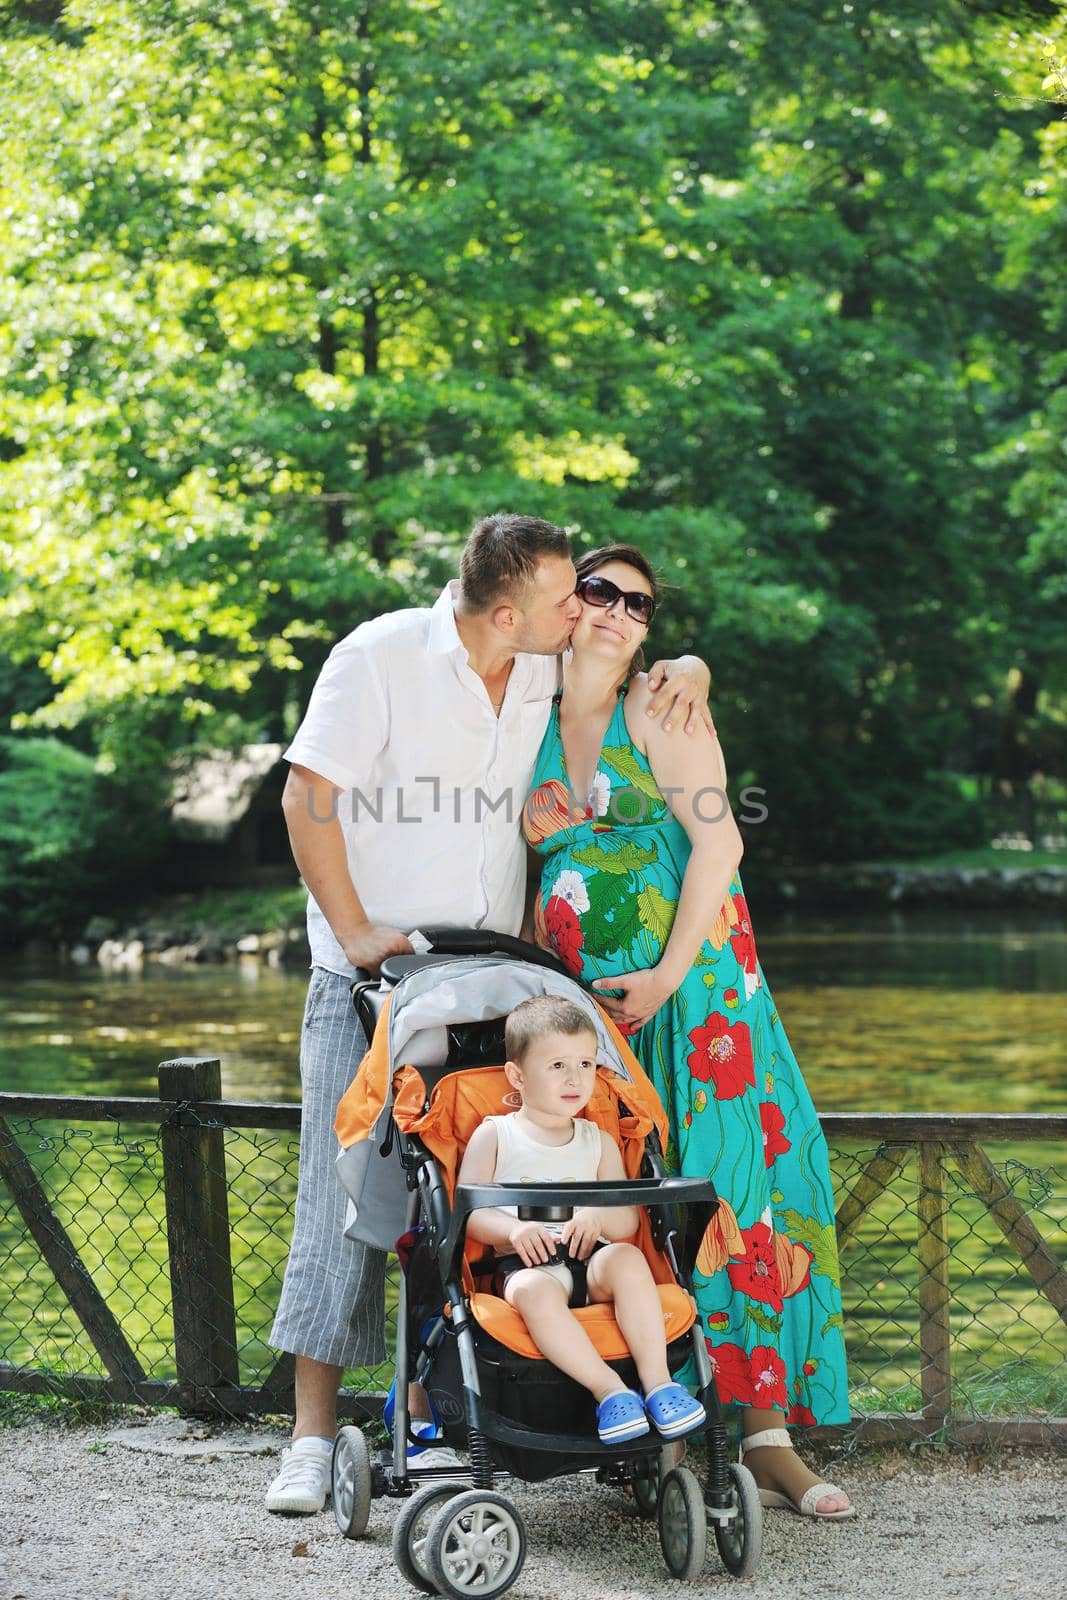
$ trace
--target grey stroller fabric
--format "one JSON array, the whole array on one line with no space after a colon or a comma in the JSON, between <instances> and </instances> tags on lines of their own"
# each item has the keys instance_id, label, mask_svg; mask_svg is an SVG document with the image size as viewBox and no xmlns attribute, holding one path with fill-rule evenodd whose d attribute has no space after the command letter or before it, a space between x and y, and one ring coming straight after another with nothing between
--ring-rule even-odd
<instances>
[{"instance_id":1,"label":"grey stroller fabric","mask_svg":"<svg viewBox=\"0 0 1067 1600\"><path fill-rule=\"evenodd\" d=\"M337 1175L349 1198L345 1231L347 1238L390 1251L408 1224L409 1197L402 1169L395 1157L384 1161L378 1154L392 1106L391 1075L401 1066L441 1067L447 1059L449 1026L503 1017L522 1001L537 995L558 995L571 1001L587 1012L598 1042L598 1060L627 1081L631 1079L594 1002L572 979L543 967L513 960L484 957L431 965L410 975L396 986L389 1013L389 1085L386 1102L371 1136L341 1151L337 1158Z\"/></svg>"}]
</instances>

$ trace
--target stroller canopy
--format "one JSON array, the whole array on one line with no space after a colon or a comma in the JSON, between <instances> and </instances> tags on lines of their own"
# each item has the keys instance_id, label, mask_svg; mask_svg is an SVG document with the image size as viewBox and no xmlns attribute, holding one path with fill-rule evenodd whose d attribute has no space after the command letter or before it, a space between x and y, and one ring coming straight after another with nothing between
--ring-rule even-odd
<instances>
[{"instance_id":1,"label":"stroller canopy","mask_svg":"<svg viewBox=\"0 0 1067 1600\"><path fill-rule=\"evenodd\" d=\"M391 1115L405 1131L431 1132L434 1104L445 1084L434 1090L429 1110L423 1073L436 1078L449 1061L450 1031L459 1025L502 1019L521 1001L537 995L559 995L585 1010L597 1039L598 1065L607 1068L625 1102L635 1150L654 1126L664 1147L667 1121L657 1096L624 1037L591 996L564 975L524 962L485 956L433 964L410 974L391 992L364 1060L338 1107L335 1127L341 1146L337 1174L350 1199L346 1230L350 1237L389 1250L407 1225L408 1193L399 1161L378 1156ZM448 1178L453 1179L461 1150L453 1149ZM507 1104L485 1109L507 1110Z\"/></svg>"}]
</instances>

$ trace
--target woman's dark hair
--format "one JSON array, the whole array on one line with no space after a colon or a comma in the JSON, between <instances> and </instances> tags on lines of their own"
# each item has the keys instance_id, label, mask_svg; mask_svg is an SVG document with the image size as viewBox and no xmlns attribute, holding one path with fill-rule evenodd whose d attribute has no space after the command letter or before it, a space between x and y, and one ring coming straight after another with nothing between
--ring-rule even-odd
<instances>
[{"instance_id":1,"label":"woman's dark hair","mask_svg":"<svg viewBox=\"0 0 1067 1600\"><path fill-rule=\"evenodd\" d=\"M600 547L575 556L575 567L578 581L588 576L610 561L620 561L632 566L644 576L649 585L654 600L658 599L658 579L654 568L640 550L629 544L618 543Z\"/></svg>"},{"instance_id":2,"label":"woman's dark hair","mask_svg":"<svg viewBox=\"0 0 1067 1600\"><path fill-rule=\"evenodd\" d=\"M575 555L575 568L578 582L612 561L624 562L636 569L647 581L654 601L658 599L659 584L655 570L643 553L634 546L623 543L614 543ZM644 668L643 648L639 647L631 661L627 675L627 681Z\"/></svg>"}]
</instances>

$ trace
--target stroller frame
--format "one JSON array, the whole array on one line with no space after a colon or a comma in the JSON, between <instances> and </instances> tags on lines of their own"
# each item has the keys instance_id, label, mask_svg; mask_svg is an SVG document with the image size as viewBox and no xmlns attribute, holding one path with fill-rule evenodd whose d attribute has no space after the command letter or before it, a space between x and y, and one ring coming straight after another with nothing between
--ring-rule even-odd
<instances>
[{"instance_id":1,"label":"stroller frame","mask_svg":"<svg viewBox=\"0 0 1067 1600\"><path fill-rule=\"evenodd\" d=\"M359 1456L355 1477L367 1479L363 1502L377 1495L410 1500L394 1531L394 1556L408 1579L427 1591L455 1596L502 1594L518 1575L526 1549L520 1527L518 1562L501 1583L465 1587L447 1561L450 1506L482 1499L509 1506L494 1488L512 1477L529 1481L593 1470L601 1483L631 1486L641 1516L659 1515L661 1545L673 1576L693 1580L703 1569L709 1521L725 1566L734 1577L750 1576L759 1561L762 1507L750 1472L729 1460L725 1422L699 1320L667 1346L676 1370L687 1338L706 1420L686 1438L705 1437L708 1458L703 1486L688 1468L674 1466L673 1444L652 1430L636 1439L607 1445L592 1433L549 1431L512 1420L486 1398L479 1372L479 1329L461 1279L470 1213L485 1207L646 1206L654 1245L665 1257L676 1283L692 1298L691 1271L698 1241L685 1226L685 1207L700 1206L712 1214L719 1201L711 1181L666 1175L654 1129L646 1138L640 1177L610 1182L458 1185L451 1199L435 1158L418 1134L399 1128L391 1113L380 1155L396 1152L409 1190L408 1228L416 1233L422 1266L443 1289L444 1307L412 1361L413 1309L409 1269L401 1271L397 1312L391 1449L364 1463L358 1429L343 1428L335 1448L334 1477L337 1484L339 1451ZM409 1427L408 1382L426 1380L448 1340L454 1340L459 1382L447 1393L448 1413L438 1440L415 1436ZM391 984L442 958L448 930L431 956L394 958L382 964L382 977ZM367 1522L344 1489L352 1466L334 1499L337 1522L349 1537L359 1536ZM369 982L353 984L353 999L365 1023L374 1021L382 992ZM433 1451L466 1437L469 1468L431 1465ZM438 1080L452 1072L479 1067L476 1060L424 1074L428 1098ZM529 960L528 947L509 939L497 953ZM407 1452L414 1442L431 1460L409 1467ZM426 1503L431 1522L416 1529L417 1503ZM548 966L552 958L537 950L537 965Z\"/></svg>"}]
</instances>

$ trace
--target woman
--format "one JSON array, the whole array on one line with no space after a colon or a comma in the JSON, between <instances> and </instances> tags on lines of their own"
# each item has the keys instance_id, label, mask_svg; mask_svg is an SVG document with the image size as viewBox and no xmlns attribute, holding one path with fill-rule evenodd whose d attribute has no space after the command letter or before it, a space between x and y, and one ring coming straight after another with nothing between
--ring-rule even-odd
<instances>
[{"instance_id":1,"label":"woman","mask_svg":"<svg viewBox=\"0 0 1067 1600\"><path fill-rule=\"evenodd\" d=\"M725 795L726 775L718 739L704 727L681 739L645 715L649 695L643 674L634 669L655 610L656 578L645 558L631 546L613 545L586 554L576 563L581 613L522 819L527 840L541 857L541 886L535 909L537 940L603 995L605 1007L626 1031L669 1112L672 1136L666 1162L674 1171L713 1178L723 1202L700 1247L694 1286L721 1398L744 1407L744 1452L765 1503L836 1521L854 1514L842 1490L817 1480L795 1453L783 1424L844 1423L849 1417L831 1185L826 1150L813 1106L761 972L737 869L743 846Z\"/></svg>"}]
</instances>

